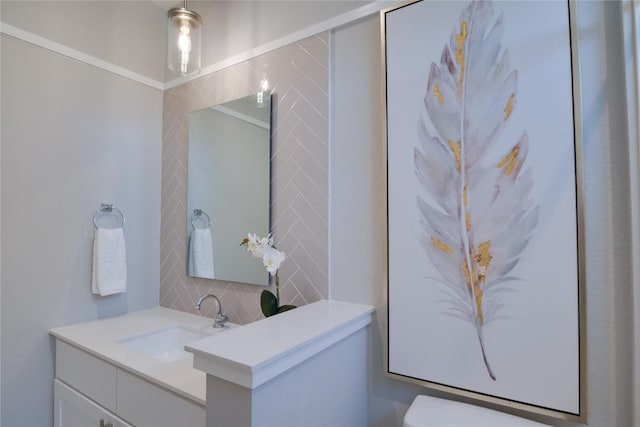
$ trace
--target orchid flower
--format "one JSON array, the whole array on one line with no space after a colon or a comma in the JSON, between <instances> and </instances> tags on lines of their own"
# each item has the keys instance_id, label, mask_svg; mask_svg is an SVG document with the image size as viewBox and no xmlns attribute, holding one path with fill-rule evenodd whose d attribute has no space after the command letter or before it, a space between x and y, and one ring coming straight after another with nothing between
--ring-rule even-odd
<instances>
[{"instance_id":1,"label":"orchid flower","mask_svg":"<svg viewBox=\"0 0 640 427\"><path fill-rule=\"evenodd\" d=\"M246 241L247 250L252 254L254 258L261 258L263 254L264 246L261 245L256 235L252 233L248 233Z\"/></svg>"},{"instance_id":2,"label":"orchid flower","mask_svg":"<svg viewBox=\"0 0 640 427\"><path fill-rule=\"evenodd\" d=\"M284 252L278 251L274 245L274 239L271 233L264 237L259 238L254 233L248 233L247 237L243 239L240 245L246 246L247 251L251 253L254 258L262 258L263 264L271 276L275 276L274 281L275 282L276 296L267 290L262 291L260 301L262 312L267 317L296 308L295 306L290 304L280 305L279 279L278 270L286 257Z\"/></svg>"},{"instance_id":3,"label":"orchid flower","mask_svg":"<svg viewBox=\"0 0 640 427\"><path fill-rule=\"evenodd\" d=\"M281 264L285 258L285 253L277 250L271 246L267 246L264 251L263 256L263 263L267 270L271 276L275 275Z\"/></svg>"}]
</instances>

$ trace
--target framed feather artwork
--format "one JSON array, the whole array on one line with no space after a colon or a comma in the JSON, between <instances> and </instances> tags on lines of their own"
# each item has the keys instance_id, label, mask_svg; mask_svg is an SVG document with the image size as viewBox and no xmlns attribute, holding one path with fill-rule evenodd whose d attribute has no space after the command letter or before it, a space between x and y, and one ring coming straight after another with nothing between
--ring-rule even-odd
<instances>
[{"instance_id":1,"label":"framed feather artwork","mask_svg":"<svg viewBox=\"0 0 640 427\"><path fill-rule=\"evenodd\" d=\"M388 251L388 284L387 371L392 377L418 383L442 391L567 420L586 422L584 277L579 81L573 4L566 1L423 1L407 3L381 12L386 84Z\"/></svg>"}]
</instances>

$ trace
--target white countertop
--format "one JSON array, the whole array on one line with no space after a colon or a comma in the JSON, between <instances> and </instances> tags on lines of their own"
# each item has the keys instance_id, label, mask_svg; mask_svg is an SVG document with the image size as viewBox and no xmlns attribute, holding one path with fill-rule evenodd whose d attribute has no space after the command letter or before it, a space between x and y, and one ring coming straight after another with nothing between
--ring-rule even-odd
<instances>
[{"instance_id":1,"label":"white countertop","mask_svg":"<svg viewBox=\"0 0 640 427\"><path fill-rule=\"evenodd\" d=\"M203 406L206 404L206 376L205 372L249 388L254 388L361 329L370 323L374 307L331 301L319 301L243 326L231 325L224 328L222 333L212 327L212 319L162 307L158 307L131 313L121 316L54 328L49 331L52 335L116 366L135 374L172 391ZM185 326L191 329L214 334L189 344L184 348L195 355L170 362L156 359L119 342L128 338L140 336L175 326Z\"/></svg>"},{"instance_id":2,"label":"white countertop","mask_svg":"<svg viewBox=\"0 0 640 427\"><path fill-rule=\"evenodd\" d=\"M212 375L248 388L253 389L368 325L372 320L373 307L364 305L322 300L241 327L188 344L185 349L194 354L194 366Z\"/></svg>"},{"instance_id":3,"label":"white countertop","mask_svg":"<svg viewBox=\"0 0 640 427\"><path fill-rule=\"evenodd\" d=\"M206 373L193 368L193 357L187 357L171 362L159 360L118 343L124 339L141 335L174 326L184 326L216 335L220 331L212 328L213 319L161 307L134 312L121 316L54 328L48 331L54 336L73 345L118 367L131 372L204 406L206 402ZM221 330L234 330L230 326Z\"/></svg>"}]
</instances>

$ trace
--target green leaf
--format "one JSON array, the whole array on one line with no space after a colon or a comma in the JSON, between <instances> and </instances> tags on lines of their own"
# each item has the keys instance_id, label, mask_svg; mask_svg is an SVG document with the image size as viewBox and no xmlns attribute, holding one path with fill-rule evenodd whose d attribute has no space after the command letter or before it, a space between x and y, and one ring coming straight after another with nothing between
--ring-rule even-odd
<instances>
[{"instance_id":1,"label":"green leaf","mask_svg":"<svg viewBox=\"0 0 640 427\"><path fill-rule=\"evenodd\" d=\"M269 291L263 290L261 294L260 305L261 303L261 308L262 312L265 317L269 317L275 314L277 314L278 310L278 303L277 299L275 295Z\"/></svg>"},{"instance_id":2,"label":"green leaf","mask_svg":"<svg viewBox=\"0 0 640 427\"><path fill-rule=\"evenodd\" d=\"M282 305L284 306L280 306L277 310L277 314L287 311L297 308L296 306L292 305Z\"/></svg>"}]
</instances>

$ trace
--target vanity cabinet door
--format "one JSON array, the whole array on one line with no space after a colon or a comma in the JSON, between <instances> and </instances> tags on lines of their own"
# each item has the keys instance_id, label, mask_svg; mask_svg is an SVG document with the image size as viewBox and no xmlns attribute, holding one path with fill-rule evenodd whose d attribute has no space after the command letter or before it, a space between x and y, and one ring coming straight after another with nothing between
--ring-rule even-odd
<instances>
[{"instance_id":1,"label":"vanity cabinet door","mask_svg":"<svg viewBox=\"0 0 640 427\"><path fill-rule=\"evenodd\" d=\"M54 427L133 427L107 410L56 379L54 382Z\"/></svg>"},{"instance_id":2,"label":"vanity cabinet door","mask_svg":"<svg viewBox=\"0 0 640 427\"><path fill-rule=\"evenodd\" d=\"M118 415L139 427L204 427L206 424L205 420L206 412L204 408L165 389L118 368L117 385L117 401Z\"/></svg>"},{"instance_id":3,"label":"vanity cabinet door","mask_svg":"<svg viewBox=\"0 0 640 427\"><path fill-rule=\"evenodd\" d=\"M116 414L116 367L111 364L76 347L57 338L56 343L56 368L55 377L95 402Z\"/></svg>"}]
</instances>

